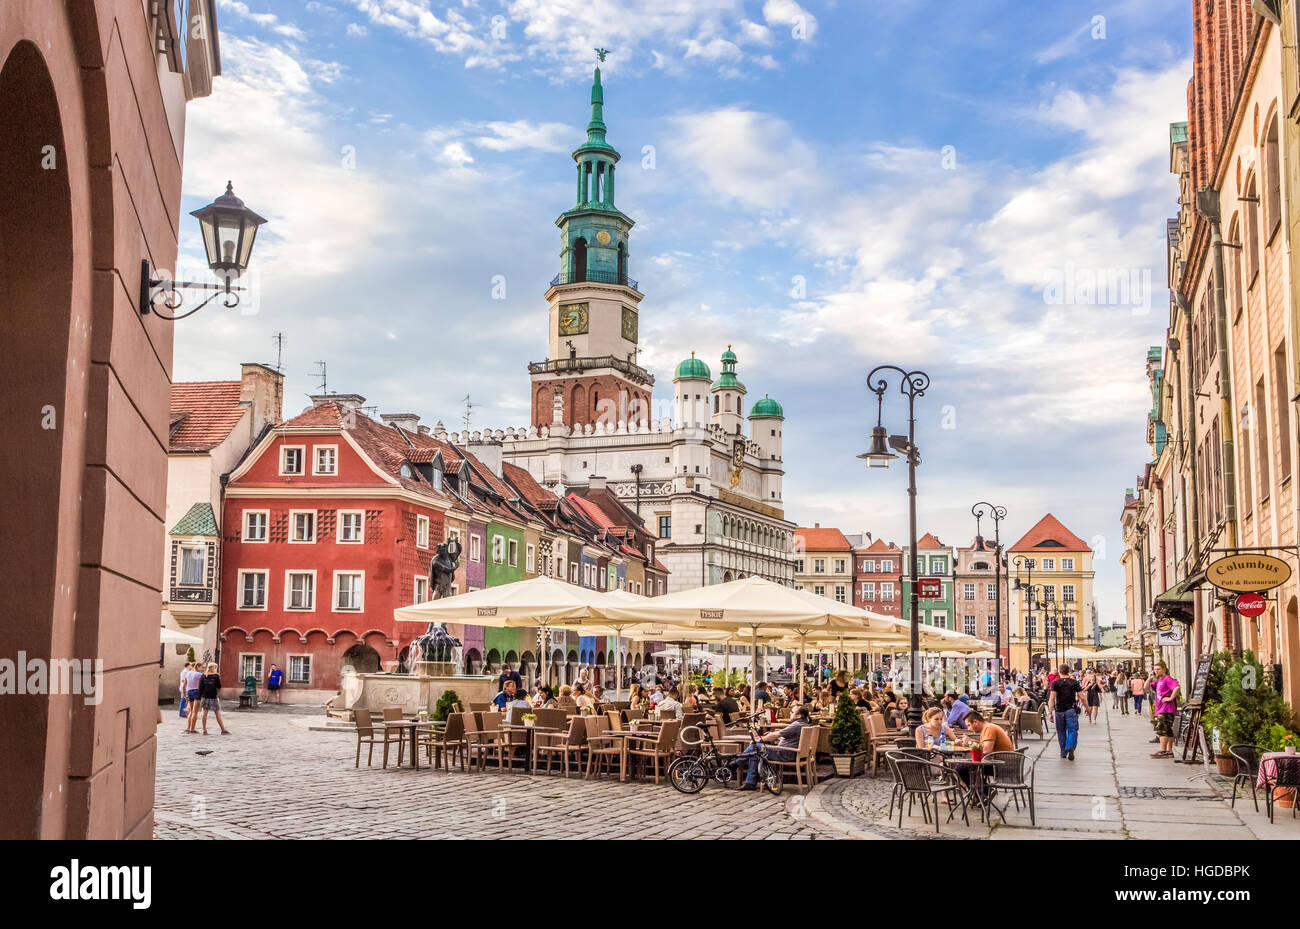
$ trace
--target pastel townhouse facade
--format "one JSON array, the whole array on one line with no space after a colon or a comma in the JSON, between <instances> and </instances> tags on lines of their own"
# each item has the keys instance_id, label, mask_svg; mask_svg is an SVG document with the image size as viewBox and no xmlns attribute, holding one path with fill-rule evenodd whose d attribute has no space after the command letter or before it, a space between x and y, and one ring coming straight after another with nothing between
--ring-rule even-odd
<instances>
[{"instance_id":1,"label":"pastel townhouse facade","mask_svg":"<svg viewBox=\"0 0 1300 929\"><path fill-rule=\"evenodd\" d=\"M795 530L796 547L795 586L840 603L853 604L853 548L842 531L836 528L823 528L816 524L810 528L799 528Z\"/></svg>"},{"instance_id":2,"label":"pastel townhouse facade","mask_svg":"<svg viewBox=\"0 0 1300 929\"><path fill-rule=\"evenodd\" d=\"M8 585L0 654L6 661L87 662L99 697L87 701L90 678L48 694L10 694L0 705L0 837L64 839L148 838L152 834L159 660L158 606L164 589L169 401L175 324L140 309L142 262L165 269L175 265L178 233L189 224L181 198L188 102L209 95L222 68L214 3L203 0L144 3L139 0L8 0L0 5L0 145L0 343L7 349L0 382L11 415L0 460L7 524L22 529L0 535Z\"/></svg>"},{"instance_id":3,"label":"pastel townhouse facade","mask_svg":"<svg viewBox=\"0 0 1300 929\"><path fill-rule=\"evenodd\" d=\"M921 623L951 630L955 628L955 595L954 591L956 552L954 547L945 545L933 534L927 533L917 540L917 569L922 579L932 578L938 581L940 595L936 597L919 597L918 608ZM912 586L910 548L904 546L902 581L904 602L910 604Z\"/></svg>"},{"instance_id":4,"label":"pastel townhouse facade","mask_svg":"<svg viewBox=\"0 0 1300 929\"><path fill-rule=\"evenodd\" d=\"M854 548L853 602L855 606L898 619L903 619L904 606L902 577L904 552L898 546L880 539L870 539L869 534L864 533L857 542L853 536L848 537Z\"/></svg>"},{"instance_id":5,"label":"pastel townhouse facade","mask_svg":"<svg viewBox=\"0 0 1300 929\"><path fill-rule=\"evenodd\" d=\"M1064 650L1072 645L1087 649L1095 646L1094 576L1092 548L1049 512L1007 550L1012 582L1008 593L1010 617L1009 662L1013 669L1028 670L1032 656L1035 667L1054 667L1063 657Z\"/></svg>"},{"instance_id":6,"label":"pastel townhouse facade","mask_svg":"<svg viewBox=\"0 0 1300 929\"><path fill-rule=\"evenodd\" d=\"M265 365L242 364L240 380L179 383L172 384L169 436L166 526L162 626L199 637L202 642L193 646L197 659L213 661L218 651L218 612L220 604L220 560L224 481L267 429L280 421L283 395L283 374ZM191 645L162 646L162 671L159 681L159 701L170 703L178 698L180 672Z\"/></svg>"},{"instance_id":7,"label":"pastel townhouse facade","mask_svg":"<svg viewBox=\"0 0 1300 929\"><path fill-rule=\"evenodd\" d=\"M999 653L1004 655L1007 640L1006 627L1009 613L1007 595L1008 582L1005 571L999 573L992 542L977 536L970 546L957 548L954 581L954 612L957 630L999 645Z\"/></svg>"}]
</instances>

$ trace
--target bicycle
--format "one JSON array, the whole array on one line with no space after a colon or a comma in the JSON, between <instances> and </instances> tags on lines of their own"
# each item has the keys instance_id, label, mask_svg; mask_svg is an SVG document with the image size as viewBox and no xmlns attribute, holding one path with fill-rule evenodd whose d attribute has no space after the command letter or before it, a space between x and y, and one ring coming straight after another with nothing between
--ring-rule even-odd
<instances>
[{"instance_id":1,"label":"bicycle","mask_svg":"<svg viewBox=\"0 0 1300 929\"><path fill-rule=\"evenodd\" d=\"M681 755L670 764L667 772L669 781L680 792L691 794L697 793L712 779L725 789L735 778L738 764L743 755L722 756L718 753L712 737L708 730L696 725L682 730L681 737L684 744L691 747L703 746L698 752ZM767 744L759 741L755 735L755 729L751 724L749 731L751 746L759 756L757 775L760 783L775 796L783 790L783 780L780 770L767 762ZM753 714L741 719L751 723L761 714ZM688 735L692 730L699 731L700 737L694 740Z\"/></svg>"}]
</instances>

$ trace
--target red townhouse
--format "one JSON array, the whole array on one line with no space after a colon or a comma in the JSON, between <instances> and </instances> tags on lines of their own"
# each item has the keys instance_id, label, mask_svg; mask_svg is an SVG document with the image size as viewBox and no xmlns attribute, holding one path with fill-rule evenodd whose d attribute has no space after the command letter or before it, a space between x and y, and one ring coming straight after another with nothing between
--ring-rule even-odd
<instances>
[{"instance_id":1,"label":"red townhouse","mask_svg":"<svg viewBox=\"0 0 1300 929\"><path fill-rule=\"evenodd\" d=\"M902 618L903 587L901 582L903 553L898 546L877 538L868 545L854 548L854 606L896 618Z\"/></svg>"},{"instance_id":2,"label":"red townhouse","mask_svg":"<svg viewBox=\"0 0 1300 929\"><path fill-rule=\"evenodd\" d=\"M315 398L316 405L268 432L230 475L224 499L219 640L221 673L229 695L239 692L250 675L263 685L272 662L285 671L285 701L303 703L322 701L337 693L343 664L362 672L393 668L399 656L399 639L410 639L410 629L397 630L393 609L428 598L428 564L443 536L447 512L458 504L454 497L431 483L408 459L410 448L397 430L381 425L357 411L364 399L350 394Z\"/></svg>"}]
</instances>

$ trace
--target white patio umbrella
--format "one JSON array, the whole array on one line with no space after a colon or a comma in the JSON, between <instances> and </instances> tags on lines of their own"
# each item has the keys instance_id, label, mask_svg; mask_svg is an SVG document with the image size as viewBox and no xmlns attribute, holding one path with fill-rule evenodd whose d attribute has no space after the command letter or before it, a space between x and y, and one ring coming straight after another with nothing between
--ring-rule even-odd
<instances>
[{"instance_id":1,"label":"white patio umbrella","mask_svg":"<svg viewBox=\"0 0 1300 929\"><path fill-rule=\"evenodd\" d=\"M1113 660L1129 660L1141 657L1139 654L1121 647L1112 647L1093 653L1094 658Z\"/></svg>"},{"instance_id":2,"label":"white patio umbrella","mask_svg":"<svg viewBox=\"0 0 1300 929\"><path fill-rule=\"evenodd\" d=\"M609 618L635 620L654 620L693 627L739 631L748 629L755 653L760 630L806 637L811 632L861 634L869 629L866 610L859 616L849 614L856 608L754 576L738 580L679 592L649 599L645 603L610 608ZM801 699L804 679L800 673Z\"/></svg>"},{"instance_id":3,"label":"white patio umbrella","mask_svg":"<svg viewBox=\"0 0 1300 929\"><path fill-rule=\"evenodd\" d=\"M1082 649L1075 646L1069 646L1063 651L1064 658L1075 659L1091 658L1097 656L1096 651Z\"/></svg>"},{"instance_id":4,"label":"white patio umbrella","mask_svg":"<svg viewBox=\"0 0 1300 929\"><path fill-rule=\"evenodd\" d=\"M175 630L162 626L160 628L160 643L167 644L182 644L199 645L203 644L203 638Z\"/></svg>"},{"instance_id":5,"label":"white patio umbrella","mask_svg":"<svg viewBox=\"0 0 1300 929\"><path fill-rule=\"evenodd\" d=\"M575 626L586 620L603 618L600 592L543 576L395 609L395 620L407 622L460 622L495 628L538 628L544 636L549 628ZM549 648L543 648L541 671L545 678Z\"/></svg>"}]
</instances>

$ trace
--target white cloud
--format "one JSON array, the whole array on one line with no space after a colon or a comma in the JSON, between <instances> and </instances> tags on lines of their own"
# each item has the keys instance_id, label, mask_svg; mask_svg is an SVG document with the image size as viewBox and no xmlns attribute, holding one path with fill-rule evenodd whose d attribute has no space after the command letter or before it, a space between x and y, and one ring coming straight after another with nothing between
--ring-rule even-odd
<instances>
[{"instance_id":1,"label":"white cloud","mask_svg":"<svg viewBox=\"0 0 1300 929\"><path fill-rule=\"evenodd\" d=\"M368 30L365 26L358 23L349 23L346 28L346 35L353 37L363 37L368 34Z\"/></svg>"},{"instance_id":2,"label":"white cloud","mask_svg":"<svg viewBox=\"0 0 1300 929\"><path fill-rule=\"evenodd\" d=\"M253 12L243 0L218 0L218 8L221 12L234 14L292 40L302 40L306 37L304 32L297 26L291 23L282 23L275 14Z\"/></svg>"},{"instance_id":3,"label":"white cloud","mask_svg":"<svg viewBox=\"0 0 1300 929\"><path fill-rule=\"evenodd\" d=\"M815 35L818 25L817 19L794 0L766 0L763 6L763 17L770 27L785 27L787 34L801 33L800 38L811 40Z\"/></svg>"},{"instance_id":4,"label":"white cloud","mask_svg":"<svg viewBox=\"0 0 1300 929\"><path fill-rule=\"evenodd\" d=\"M573 148L574 140L582 137L582 132L566 124L557 122L537 123L522 119L508 122L496 121L475 125L469 131L480 134L474 138L474 144L495 151L509 151L521 149L535 149L552 152L565 152Z\"/></svg>"},{"instance_id":5,"label":"white cloud","mask_svg":"<svg viewBox=\"0 0 1300 929\"><path fill-rule=\"evenodd\" d=\"M707 112L677 117L670 121L675 136L660 156L675 158L697 167L710 195L738 201L761 211L780 209L792 203L808 187L816 173L816 154L812 147L794 138L789 126L781 120L752 110L728 107Z\"/></svg>"}]
</instances>

